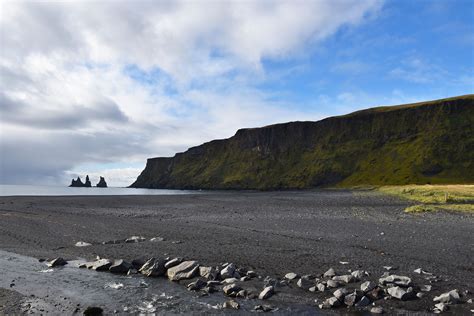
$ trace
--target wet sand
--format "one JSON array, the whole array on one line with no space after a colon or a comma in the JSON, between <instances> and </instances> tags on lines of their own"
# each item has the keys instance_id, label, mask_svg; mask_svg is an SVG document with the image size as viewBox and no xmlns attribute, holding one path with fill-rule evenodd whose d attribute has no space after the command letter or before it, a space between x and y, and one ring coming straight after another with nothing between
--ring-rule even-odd
<instances>
[{"instance_id":1,"label":"wet sand","mask_svg":"<svg viewBox=\"0 0 474 316\"><path fill-rule=\"evenodd\" d=\"M62 256L67 259L103 257L131 259L155 256L179 256L197 260L206 265L214 265L225 262L232 262L263 274L281 278L288 272L319 275L331 267L341 272L358 269L368 270L375 281L385 271L383 266L397 266L396 274L409 275L418 285L429 284L422 276L412 273L417 267L441 277L441 281L433 284L433 291L422 299L406 302L380 302L384 306L424 312L433 306L432 297L453 289L474 292L473 256L474 250L474 216L466 214L439 213L411 215L402 212L408 203L370 191L320 190L292 192L220 192L173 196L86 196L64 197L0 197L0 249L11 252L38 258ZM102 245L107 241L127 238L134 235L150 238L163 237L165 241L155 242L126 243ZM329 297L328 293L302 293L302 297L323 299ZM462 304L456 311L469 313L470 304ZM88 247L73 246L78 240L94 244ZM278 301L278 294L269 301Z\"/></svg>"}]
</instances>

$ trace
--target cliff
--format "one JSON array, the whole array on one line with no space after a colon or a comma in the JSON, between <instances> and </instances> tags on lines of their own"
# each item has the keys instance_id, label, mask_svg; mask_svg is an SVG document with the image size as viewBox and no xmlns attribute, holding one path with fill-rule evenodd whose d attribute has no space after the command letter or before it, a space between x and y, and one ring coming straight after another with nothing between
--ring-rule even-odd
<instances>
[{"instance_id":1,"label":"cliff","mask_svg":"<svg viewBox=\"0 0 474 316\"><path fill-rule=\"evenodd\" d=\"M452 98L406 105L373 108L315 122L291 122L258 128L242 129L229 139L215 140L190 149L171 158L152 158L148 160L145 168L131 187L142 188L223 189L276 189L307 188L323 186L337 186L442 183L474 183L474 94Z\"/></svg>"}]
</instances>

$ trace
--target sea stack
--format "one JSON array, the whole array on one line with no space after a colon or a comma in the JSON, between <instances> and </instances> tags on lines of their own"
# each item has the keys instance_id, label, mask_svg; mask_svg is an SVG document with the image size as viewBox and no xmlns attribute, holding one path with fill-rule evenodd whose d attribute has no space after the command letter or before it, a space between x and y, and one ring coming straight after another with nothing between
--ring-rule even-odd
<instances>
[{"instance_id":1,"label":"sea stack","mask_svg":"<svg viewBox=\"0 0 474 316\"><path fill-rule=\"evenodd\" d=\"M91 182L88 175L86 175L86 179L84 185L84 187L89 187L93 186L91 184Z\"/></svg>"},{"instance_id":2,"label":"sea stack","mask_svg":"<svg viewBox=\"0 0 474 316\"><path fill-rule=\"evenodd\" d=\"M105 188L107 187L107 184L104 177L101 176L99 181L96 186L98 187Z\"/></svg>"},{"instance_id":3,"label":"sea stack","mask_svg":"<svg viewBox=\"0 0 474 316\"><path fill-rule=\"evenodd\" d=\"M83 187L84 185L85 184L81 181L80 177L77 177L77 179L72 179L72 181L69 187Z\"/></svg>"}]
</instances>

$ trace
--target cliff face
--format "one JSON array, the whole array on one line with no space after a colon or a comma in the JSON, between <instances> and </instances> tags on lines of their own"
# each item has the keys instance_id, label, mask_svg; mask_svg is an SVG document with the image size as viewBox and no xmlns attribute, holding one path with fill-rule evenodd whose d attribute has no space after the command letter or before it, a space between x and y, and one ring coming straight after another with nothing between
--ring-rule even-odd
<instances>
[{"instance_id":1,"label":"cliff face","mask_svg":"<svg viewBox=\"0 0 474 316\"><path fill-rule=\"evenodd\" d=\"M177 154L171 158L156 158L148 159L146 167L131 187L157 188L248 189L275 189L306 188L322 186L341 186L422 183L474 183L474 95L458 97L416 104L375 108L313 122L293 122L250 129L242 129L229 139L212 141Z\"/></svg>"}]
</instances>

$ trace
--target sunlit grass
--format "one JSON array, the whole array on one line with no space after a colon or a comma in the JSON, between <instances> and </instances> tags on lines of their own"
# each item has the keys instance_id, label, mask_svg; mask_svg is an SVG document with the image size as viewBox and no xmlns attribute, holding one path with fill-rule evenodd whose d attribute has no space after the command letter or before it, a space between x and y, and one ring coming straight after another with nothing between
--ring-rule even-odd
<instances>
[{"instance_id":1,"label":"sunlit grass","mask_svg":"<svg viewBox=\"0 0 474 316\"><path fill-rule=\"evenodd\" d=\"M399 197L421 203L408 207L405 212L413 213L435 211L450 211L474 213L474 185L407 185L403 186L384 186L376 188L381 192Z\"/></svg>"}]
</instances>

